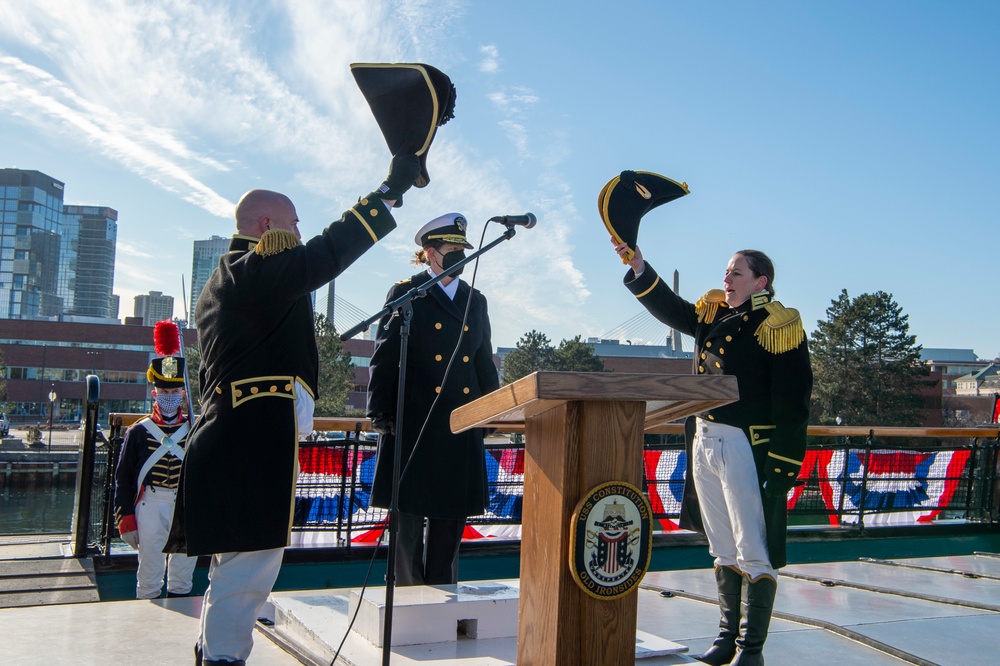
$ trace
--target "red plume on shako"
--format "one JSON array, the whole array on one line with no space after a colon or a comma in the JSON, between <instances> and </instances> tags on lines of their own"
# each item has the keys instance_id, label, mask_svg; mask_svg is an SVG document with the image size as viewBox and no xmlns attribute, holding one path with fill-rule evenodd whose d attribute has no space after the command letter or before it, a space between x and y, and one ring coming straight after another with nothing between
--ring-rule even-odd
<instances>
[{"instance_id":1,"label":"red plume on shako","mask_svg":"<svg viewBox=\"0 0 1000 666\"><path fill-rule=\"evenodd\" d=\"M180 348L179 328L173 321L165 320L166 321L157 322L154 327L154 343L155 353L160 356L172 356L178 353Z\"/></svg>"}]
</instances>

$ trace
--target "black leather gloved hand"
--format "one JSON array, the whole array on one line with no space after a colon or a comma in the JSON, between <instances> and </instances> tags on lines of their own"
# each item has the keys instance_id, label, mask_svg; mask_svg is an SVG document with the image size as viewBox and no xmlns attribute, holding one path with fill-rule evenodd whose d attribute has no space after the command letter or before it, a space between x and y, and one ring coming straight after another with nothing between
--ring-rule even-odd
<instances>
[{"instance_id":1,"label":"black leather gloved hand","mask_svg":"<svg viewBox=\"0 0 1000 666\"><path fill-rule=\"evenodd\" d=\"M395 435L395 429L393 420L387 416L381 415L371 418L371 427L374 431L384 435Z\"/></svg>"},{"instance_id":2,"label":"black leather gloved hand","mask_svg":"<svg viewBox=\"0 0 1000 666\"><path fill-rule=\"evenodd\" d=\"M403 203L403 194L413 186L421 171L419 157L413 154L394 156L391 162L388 175L377 191L380 199L387 200L396 200L392 207L401 207Z\"/></svg>"}]
</instances>

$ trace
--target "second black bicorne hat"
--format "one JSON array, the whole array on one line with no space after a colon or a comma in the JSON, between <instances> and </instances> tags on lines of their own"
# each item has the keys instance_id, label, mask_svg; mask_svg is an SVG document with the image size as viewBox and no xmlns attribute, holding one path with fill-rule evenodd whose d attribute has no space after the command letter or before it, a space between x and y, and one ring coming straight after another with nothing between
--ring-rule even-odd
<instances>
[{"instance_id":1,"label":"second black bicorne hat","mask_svg":"<svg viewBox=\"0 0 1000 666\"><path fill-rule=\"evenodd\" d=\"M598 198L598 207L603 221L607 229L616 241L626 243L629 248L623 257L623 263L628 263L634 255L641 218L652 209L689 194L687 183L681 183L652 172L626 170L609 181L602 189Z\"/></svg>"},{"instance_id":2,"label":"second black bicorne hat","mask_svg":"<svg viewBox=\"0 0 1000 666\"><path fill-rule=\"evenodd\" d=\"M357 84L368 103L393 156L415 154L420 157L421 173L414 185L419 188L427 185L430 179L426 167L426 156L438 127L454 117L456 90L449 77L439 70L429 65L416 63L353 63L350 67Z\"/></svg>"}]
</instances>

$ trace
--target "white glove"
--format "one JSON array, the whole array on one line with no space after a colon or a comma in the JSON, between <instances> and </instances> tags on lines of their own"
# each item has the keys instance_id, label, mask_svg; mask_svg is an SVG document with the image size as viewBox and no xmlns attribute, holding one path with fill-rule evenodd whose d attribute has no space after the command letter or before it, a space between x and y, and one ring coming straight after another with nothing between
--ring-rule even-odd
<instances>
[{"instance_id":1,"label":"white glove","mask_svg":"<svg viewBox=\"0 0 1000 666\"><path fill-rule=\"evenodd\" d=\"M138 550L139 542L138 532L135 530L127 532L120 535L121 539L130 546L133 550Z\"/></svg>"}]
</instances>

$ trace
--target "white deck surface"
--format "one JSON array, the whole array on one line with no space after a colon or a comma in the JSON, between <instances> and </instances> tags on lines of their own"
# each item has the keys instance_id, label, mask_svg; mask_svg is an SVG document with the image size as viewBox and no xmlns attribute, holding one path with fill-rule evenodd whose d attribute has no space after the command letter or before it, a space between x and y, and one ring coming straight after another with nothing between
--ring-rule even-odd
<instances>
[{"instance_id":1,"label":"white deck surface","mask_svg":"<svg viewBox=\"0 0 1000 666\"><path fill-rule=\"evenodd\" d=\"M907 663L974 666L997 663L997 638L1000 634L1000 557L981 555L959 557L898 560L892 563L860 562L792 565L781 571L775 614L765 652L768 666L878 665ZM193 664L192 647L197 634L200 597L167 600L106 602L0 609L0 624L4 633L0 660L4 664ZM714 637L718 620L713 574L709 569L648 573L638 594L640 631L681 644L693 655L706 648ZM430 645L393 646L391 663L406 666L514 664L517 644L512 637L482 640L466 639ZM340 640L347 628L349 589L275 593L274 598L296 604L321 600L330 610L316 630ZM351 631L337 663L367 665L381 662L381 650ZM263 666L305 663L288 654L259 630L249 663ZM640 660L643 665L694 663L685 653ZM498 581L516 588L518 581Z\"/></svg>"}]
</instances>

